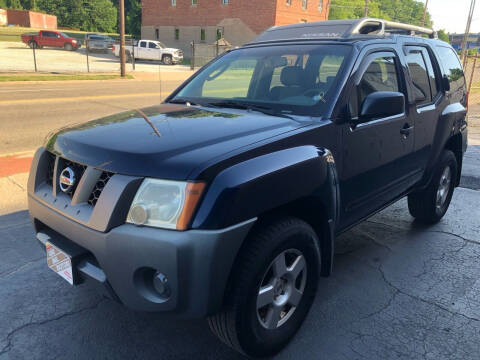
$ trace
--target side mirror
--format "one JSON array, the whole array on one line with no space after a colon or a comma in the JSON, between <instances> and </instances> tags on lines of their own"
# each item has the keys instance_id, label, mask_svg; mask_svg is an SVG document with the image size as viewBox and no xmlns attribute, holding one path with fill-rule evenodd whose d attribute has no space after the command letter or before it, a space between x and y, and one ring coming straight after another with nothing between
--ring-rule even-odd
<instances>
[{"instance_id":1,"label":"side mirror","mask_svg":"<svg viewBox=\"0 0 480 360\"><path fill-rule=\"evenodd\" d=\"M442 78L442 85L443 89L447 92L448 91L450 91L450 83L449 79L447 75L444 75Z\"/></svg>"},{"instance_id":2,"label":"side mirror","mask_svg":"<svg viewBox=\"0 0 480 360\"><path fill-rule=\"evenodd\" d=\"M379 91L369 94L364 100L361 109L359 120L360 123L369 121L375 119L387 117L402 114L405 112L405 98L403 94L399 92Z\"/></svg>"}]
</instances>

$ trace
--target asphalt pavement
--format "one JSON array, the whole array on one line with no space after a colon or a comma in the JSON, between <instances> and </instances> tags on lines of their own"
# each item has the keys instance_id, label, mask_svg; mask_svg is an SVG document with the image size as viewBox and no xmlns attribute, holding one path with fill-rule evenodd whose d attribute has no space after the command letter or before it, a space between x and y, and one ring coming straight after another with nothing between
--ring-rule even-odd
<instances>
[{"instance_id":1,"label":"asphalt pavement","mask_svg":"<svg viewBox=\"0 0 480 360\"><path fill-rule=\"evenodd\" d=\"M414 222L408 213L406 200L400 201L337 238L334 274L321 280L318 294L309 315L296 337L275 359L329 360L344 359L450 359L480 359L480 148L478 138L473 138L464 160L464 170L460 188L456 189L449 211L439 224L427 227ZM0 179L0 360L23 359L236 359L243 358L218 341L209 331L206 321L182 319L170 314L134 312L101 295L97 288L87 284L72 287L47 267L45 253L36 242L26 209L25 190L27 174L14 172ZM0 153L31 150L42 142L44 134L53 128L102 116L127 108L151 105L159 101L157 82L139 80L120 82L79 83L47 84L0 84ZM3 211L4 199L11 196L11 210ZM162 91L175 86L174 79L171 84L162 83ZM18 156L18 165L25 158Z\"/></svg>"},{"instance_id":2,"label":"asphalt pavement","mask_svg":"<svg viewBox=\"0 0 480 360\"><path fill-rule=\"evenodd\" d=\"M165 73L161 83L152 75L153 80L116 80L98 81L94 80L76 81L0 83L0 155L30 150L34 149L42 144L46 135L53 130L71 124L83 122L134 108L140 108L160 103L162 99L178 86L190 73L186 72Z\"/></svg>"}]
</instances>

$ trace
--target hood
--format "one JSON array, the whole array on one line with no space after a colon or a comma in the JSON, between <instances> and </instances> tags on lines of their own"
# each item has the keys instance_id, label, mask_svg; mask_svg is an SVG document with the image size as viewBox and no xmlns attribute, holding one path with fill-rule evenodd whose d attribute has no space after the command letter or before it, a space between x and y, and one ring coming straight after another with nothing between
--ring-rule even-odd
<instances>
[{"instance_id":1,"label":"hood","mask_svg":"<svg viewBox=\"0 0 480 360\"><path fill-rule=\"evenodd\" d=\"M236 110L215 111L211 109L170 104L161 105L122 113L62 129L47 140L46 146L48 150L73 161L88 165L92 165L101 169L127 175L155 177L159 178L185 180L193 170L209 160L244 146L299 128L302 124L291 119L266 115L256 112Z\"/></svg>"},{"instance_id":2,"label":"hood","mask_svg":"<svg viewBox=\"0 0 480 360\"><path fill-rule=\"evenodd\" d=\"M180 49L172 48L164 48L163 51L172 52L180 51Z\"/></svg>"}]
</instances>

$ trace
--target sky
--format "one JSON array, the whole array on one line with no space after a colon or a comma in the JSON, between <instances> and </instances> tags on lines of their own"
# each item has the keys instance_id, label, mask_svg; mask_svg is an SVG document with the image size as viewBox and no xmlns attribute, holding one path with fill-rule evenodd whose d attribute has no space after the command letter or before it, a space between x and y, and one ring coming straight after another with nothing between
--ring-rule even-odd
<instances>
[{"instance_id":1,"label":"sky","mask_svg":"<svg viewBox=\"0 0 480 360\"><path fill-rule=\"evenodd\" d=\"M428 10L432 17L434 24L434 30L444 29L450 33L464 33L465 31L468 14L471 2L471 0L429 0L428 6ZM480 1L476 1L476 4L473 18L470 33L476 33L480 32ZM420 0L424 2L426 0Z\"/></svg>"}]
</instances>

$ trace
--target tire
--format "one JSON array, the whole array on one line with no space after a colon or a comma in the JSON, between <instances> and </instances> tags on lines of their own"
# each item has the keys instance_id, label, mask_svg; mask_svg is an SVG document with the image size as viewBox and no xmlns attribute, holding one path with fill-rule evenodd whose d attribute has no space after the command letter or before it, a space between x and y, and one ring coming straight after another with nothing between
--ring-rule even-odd
<instances>
[{"instance_id":1,"label":"tire","mask_svg":"<svg viewBox=\"0 0 480 360\"><path fill-rule=\"evenodd\" d=\"M68 43L67 43L65 44L64 45L64 49L68 51L72 51L73 49L73 48L72 44Z\"/></svg>"},{"instance_id":2,"label":"tire","mask_svg":"<svg viewBox=\"0 0 480 360\"><path fill-rule=\"evenodd\" d=\"M166 65L171 65L173 64L172 57L169 55L164 55L162 58L162 63Z\"/></svg>"},{"instance_id":3,"label":"tire","mask_svg":"<svg viewBox=\"0 0 480 360\"><path fill-rule=\"evenodd\" d=\"M33 48L38 49L39 47L37 42L32 40L28 42L28 44L30 48Z\"/></svg>"},{"instance_id":4,"label":"tire","mask_svg":"<svg viewBox=\"0 0 480 360\"><path fill-rule=\"evenodd\" d=\"M217 337L230 347L248 356L255 357L271 356L283 349L299 329L313 302L317 289L320 271L320 253L318 237L312 228L306 223L298 219L288 217L261 227L246 240L234 265L227 289L223 308L220 312L208 318L209 327ZM284 274L281 283L275 274L283 273L273 269L281 269L281 259L285 259ZM260 288L265 296L260 297ZM289 303L297 303L296 308Z\"/></svg>"},{"instance_id":5,"label":"tire","mask_svg":"<svg viewBox=\"0 0 480 360\"><path fill-rule=\"evenodd\" d=\"M444 150L436 167L431 181L427 188L413 193L408 196L408 206L410 214L417 220L422 223L429 224L433 224L439 222L445 214L450 204L453 194L455 186L457 173L457 161L455 156L451 150Z\"/></svg>"}]
</instances>

